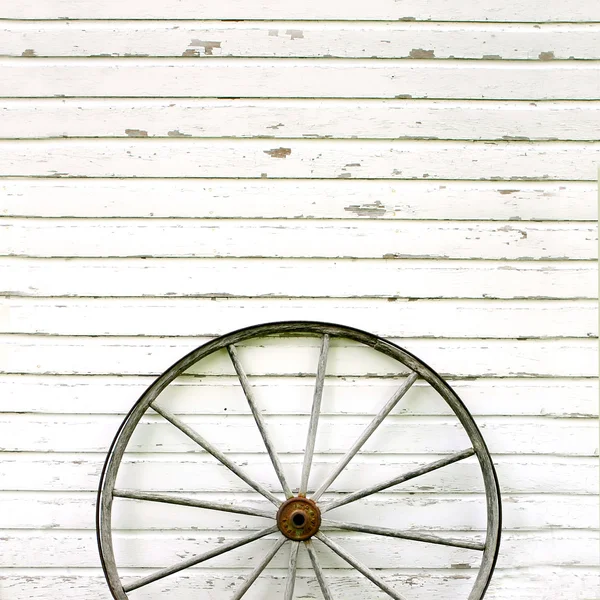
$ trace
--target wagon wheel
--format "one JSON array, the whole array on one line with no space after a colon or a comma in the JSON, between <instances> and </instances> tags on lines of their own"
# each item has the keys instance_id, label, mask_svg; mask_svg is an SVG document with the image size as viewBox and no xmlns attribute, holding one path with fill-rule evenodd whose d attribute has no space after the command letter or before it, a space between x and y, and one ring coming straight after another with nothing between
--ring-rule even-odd
<instances>
[{"instance_id":1,"label":"wagon wheel","mask_svg":"<svg viewBox=\"0 0 600 600\"><path fill-rule=\"evenodd\" d=\"M271 534L277 534L277 539L233 595L231 600L240 600L283 545L290 547L284 600L293 599L299 545L305 545L324 598L330 600L333 596L316 552L314 539L331 550L395 600L406 600L402 593L385 582L377 573L363 564L329 536L328 530L344 530L466 549L482 555L480 568L467 600L482 600L493 572L500 542L501 510L499 487L492 461L484 441L469 411L445 380L418 358L392 343L369 333L348 327L318 322L292 321L265 324L242 329L217 338L197 348L181 359L154 381L133 407L121 425L111 446L102 473L97 502L97 536L103 570L114 600L127 600L129 592ZM112 540L111 519L114 498L182 505L272 519L272 523L266 528L123 585L117 570ZM485 542L464 538L451 538L327 519L329 511L467 458L474 455L478 458L486 492L487 524ZM418 378L429 384L453 411L470 439L470 447L372 486L336 497L333 501L323 502L321 497ZM284 494L285 501L255 480L204 437L155 401L170 383L200 360L226 347ZM288 482L261 413L256 406L253 391L237 353L236 344L272 335L279 336L314 336L320 338L321 344L300 484L295 495ZM204 501L189 497L114 488L116 477L127 445L141 418L150 407L273 504L269 511L249 506ZM408 373L400 386L315 491L307 496L309 478L315 445L330 341L334 338L342 338L367 347L399 362Z\"/></svg>"}]
</instances>

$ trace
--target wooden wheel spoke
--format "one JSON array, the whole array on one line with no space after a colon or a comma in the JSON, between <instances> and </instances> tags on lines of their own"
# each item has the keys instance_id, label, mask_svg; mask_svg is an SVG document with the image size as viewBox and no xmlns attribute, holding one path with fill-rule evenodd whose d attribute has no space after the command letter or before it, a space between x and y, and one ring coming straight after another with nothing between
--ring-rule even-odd
<instances>
[{"instance_id":1,"label":"wooden wheel spoke","mask_svg":"<svg viewBox=\"0 0 600 600\"><path fill-rule=\"evenodd\" d=\"M322 343L318 365L309 427L304 458L299 495L306 495L316 439L317 427L321 409L321 404L330 338L326 333L322 338Z\"/></svg>"},{"instance_id":2,"label":"wooden wheel spoke","mask_svg":"<svg viewBox=\"0 0 600 600\"><path fill-rule=\"evenodd\" d=\"M260 433L274 468L283 490L287 498L291 498L293 495L284 475L283 468L272 442L268 434L265 422L256 404L251 386L246 374L239 360L236 349L234 345L229 345L227 348L232 362L251 410Z\"/></svg>"},{"instance_id":3,"label":"wooden wheel spoke","mask_svg":"<svg viewBox=\"0 0 600 600\"><path fill-rule=\"evenodd\" d=\"M316 536L316 537L347 562L391 597L397 600L406 600L406 598L394 590L377 575L367 567L361 563L353 556L332 540L320 531Z\"/></svg>"},{"instance_id":4,"label":"wooden wheel spoke","mask_svg":"<svg viewBox=\"0 0 600 600\"><path fill-rule=\"evenodd\" d=\"M237 591L231 600L240 600L263 571L281 547L288 539L281 535L280 537L271 548Z\"/></svg>"},{"instance_id":5,"label":"wooden wheel spoke","mask_svg":"<svg viewBox=\"0 0 600 600\"><path fill-rule=\"evenodd\" d=\"M114 489L113 496L122 498L187 506L227 512L261 517L274 519L276 514L272 511L232 504L213 502L184 497L158 493L151 493L132 490L124 490Z\"/></svg>"},{"instance_id":6,"label":"wooden wheel spoke","mask_svg":"<svg viewBox=\"0 0 600 600\"><path fill-rule=\"evenodd\" d=\"M297 560L300 543L298 542L292 542L290 552L288 570L284 600L292 600L294 592L296 575L297 565Z\"/></svg>"},{"instance_id":7,"label":"wooden wheel spoke","mask_svg":"<svg viewBox=\"0 0 600 600\"><path fill-rule=\"evenodd\" d=\"M323 520L321 527L347 530L373 534L429 543L481 551L485 550L485 544L475 541L463 539L445 538L428 534L415 533L387 528L357 524L331 520Z\"/></svg>"},{"instance_id":8,"label":"wooden wheel spoke","mask_svg":"<svg viewBox=\"0 0 600 600\"><path fill-rule=\"evenodd\" d=\"M363 432L343 458L338 463L323 483L311 498L316 501L329 487L334 480L338 477L341 472L362 447L387 416L400 400L412 386L418 377L416 373L412 372L375 417Z\"/></svg>"},{"instance_id":9,"label":"wooden wheel spoke","mask_svg":"<svg viewBox=\"0 0 600 600\"><path fill-rule=\"evenodd\" d=\"M171 566L139 579L123 587L123 589L126 593L183 570L215 557L268 535L278 530L277 524L261 530L241 539L235 540L229 543L207 552L190 558Z\"/></svg>"},{"instance_id":10,"label":"wooden wheel spoke","mask_svg":"<svg viewBox=\"0 0 600 600\"><path fill-rule=\"evenodd\" d=\"M229 459L219 450L193 429L182 421L177 416L153 402L150 405L155 411L189 437L250 486L278 507L282 502L263 486L251 478L238 466Z\"/></svg>"},{"instance_id":11,"label":"wooden wheel spoke","mask_svg":"<svg viewBox=\"0 0 600 600\"><path fill-rule=\"evenodd\" d=\"M435 470L467 458L475 454L475 450L470 448L433 462L376 485L362 489L334 500L321 506L321 514L338 507L350 503L388 488L425 474Z\"/></svg>"},{"instance_id":12,"label":"wooden wheel spoke","mask_svg":"<svg viewBox=\"0 0 600 600\"><path fill-rule=\"evenodd\" d=\"M325 600L333 600L333 597L324 576L322 568L319 560L311 540L309 539L304 542L309 554L310 559L323 595Z\"/></svg>"}]
</instances>

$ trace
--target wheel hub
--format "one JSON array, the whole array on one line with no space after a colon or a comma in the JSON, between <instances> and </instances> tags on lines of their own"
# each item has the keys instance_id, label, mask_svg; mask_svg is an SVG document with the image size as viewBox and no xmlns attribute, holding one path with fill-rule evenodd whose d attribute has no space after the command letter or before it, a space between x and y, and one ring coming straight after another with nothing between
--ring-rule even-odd
<instances>
[{"instance_id":1,"label":"wheel hub","mask_svg":"<svg viewBox=\"0 0 600 600\"><path fill-rule=\"evenodd\" d=\"M282 504L279 509L277 515L277 524L281 532L290 539L298 541L308 539L318 532L321 522L321 516L319 508L315 502L302 496L298 496L289 499Z\"/></svg>"}]
</instances>

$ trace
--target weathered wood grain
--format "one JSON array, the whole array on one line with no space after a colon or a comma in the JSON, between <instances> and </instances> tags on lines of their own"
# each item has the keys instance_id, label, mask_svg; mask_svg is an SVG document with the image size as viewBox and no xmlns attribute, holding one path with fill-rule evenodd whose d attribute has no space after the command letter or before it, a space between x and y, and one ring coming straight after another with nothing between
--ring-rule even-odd
<instances>
[{"instance_id":1,"label":"weathered wood grain","mask_svg":"<svg viewBox=\"0 0 600 600\"><path fill-rule=\"evenodd\" d=\"M559 140L597 140L600 136L599 114L600 102L566 102L413 100L263 99L246 100L208 99L65 99L41 98L33 102L28 99L5 100L0 108L0 138L24 139L77 137L86 138L119 137L210 138L227 137L236 138L389 139L508 140L554 141Z\"/></svg>"},{"instance_id":2,"label":"weathered wood grain","mask_svg":"<svg viewBox=\"0 0 600 600\"><path fill-rule=\"evenodd\" d=\"M596 300L583 301L436 300L396 301L355 299L351 300L329 299L295 301L291 300L219 299L65 299L39 299L19 298L0 301L0 328L0 334L100 335L115 336L196 336L210 337L222 331L239 329L260 322L293 320L300 312L306 320L351 323L360 329L387 336L433 338L555 338L598 337L598 309Z\"/></svg>"},{"instance_id":3,"label":"weathered wood grain","mask_svg":"<svg viewBox=\"0 0 600 600\"><path fill-rule=\"evenodd\" d=\"M239 218L331 219L355 219L497 220L594 221L598 219L597 183L585 182L512 181L508 182L454 181L431 182L423 181L331 180L196 180L76 179L2 178L0 182L0 214L4 216L47 217Z\"/></svg>"},{"instance_id":4,"label":"weathered wood grain","mask_svg":"<svg viewBox=\"0 0 600 600\"><path fill-rule=\"evenodd\" d=\"M221 58L217 60L147 59L53 59L12 57L0 59L0 66L4 75L0 96L7 98L42 97L205 97L241 98L269 97L292 98L398 98L532 100L597 100L600 71L592 61L509 62L452 60L390 61L370 59L237 59Z\"/></svg>"},{"instance_id":5,"label":"weathered wood grain","mask_svg":"<svg viewBox=\"0 0 600 600\"><path fill-rule=\"evenodd\" d=\"M235 22L145 21L134 22L116 21L80 22L5 22L1 28L0 55L33 57L86 56L130 56L201 57L210 56L233 57L307 57L442 59L450 58L531 60L599 59L600 29L597 24L519 24L503 25L487 23L428 23L406 22L368 23L337 22L331 23L289 22Z\"/></svg>"},{"instance_id":6,"label":"weathered wood grain","mask_svg":"<svg viewBox=\"0 0 600 600\"><path fill-rule=\"evenodd\" d=\"M334 223L273 221L259 222L216 220L191 221L187 220L82 220L4 219L0 223L0 255L32 257L208 257L337 258L382 258L399 259L414 258L443 259L564 260L575 259L594 260L597 256L597 223L536 223L426 222L411 221L399 222L375 221Z\"/></svg>"},{"instance_id":7,"label":"weathered wood grain","mask_svg":"<svg viewBox=\"0 0 600 600\"><path fill-rule=\"evenodd\" d=\"M485 0L475 5L466 5L458 0L450 1L436 0L424 6L417 6L406 0L375 0L367 4L354 4L350 6L341 0L330 0L326 2L310 0L300 5L290 0L265 0L250 3L243 0L234 0L224 3L214 0L204 0L200 2L189 0L167 0L155 6L139 0L133 0L124 5L116 0L47 0L42 6L14 4L4 0L1 8L5 19L197 19L201 15L203 19L237 20L282 19L321 20L390 20L490 21L527 22L564 21L568 22L587 21L600 22L600 12L596 5L571 1L559 3L535 0L524 5L517 1Z\"/></svg>"},{"instance_id":8,"label":"weathered wood grain","mask_svg":"<svg viewBox=\"0 0 600 600\"><path fill-rule=\"evenodd\" d=\"M221 298L235 297L266 298L385 298L393 301L398 298L423 299L431 298L574 299L594 299L598 297L597 265L586 261L571 261L564 263L554 261L522 262L463 260L444 261L376 259L356 260L280 259L253 261L242 259L126 259L34 259L18 257L0 258L0 288L3 294L21 297L159 297L182 298L200 297Z\"/></svg>"},{"instance_id":9,"label":"weathered wood grain","mask_svg":"<svg viewBox=\"0 0 600 600\"><path fill-rule=\"evenodd\" d=\"M121 338L13 335L0 337L0 369L3 374L79 374L158 375L184 355L209 340L205 338ZM593 340L455 340L391 339L418 356L443 376L459 377L597 377L598 369L597 341ZM308 345L291 348L265 342L262 348L254 348L249 352L244 348L245 361L249 362L251 375L274 375L307 374L314 376L316 347ZM374 375L378 376L398 376L398 363L374 357L372 352L349 346L348 348L333 347L329 373L338 376ZM235 374L227 362L214 361L204 366L203 374Z\"/></svg>"},{"instance_id":10,"label":"weathered wood grain","mask_svg":"<svg viewBox=\"0 0 600 600\"><path fill-rule=\"evenodd\" d=\"M593 181L597 179L597 165L600 158L600 142L548 142L541 144L526 142L509 142L375 141L293 140L282 142L263 140L169 140L54 141L0 141L0 175L11 177L114 177L217 178L350 179L511 180L560 180Z\"/></svg>"},{"instance_id":11,"label":"weathered wood grain","mask_svg":"<svg viewBox=\"0 0 600 600\"><path fill-rule=\"evenodd\" d=\"M598 454L598 419L549 419L542 417L478 417L478 423L492 454L552 454L574 456L594 456ZM93 419L86 416L48 415L11 415L0 420L0 449L9 452L103 452L109 445L122 419L111 415ZM450 417L419 417L397 416L387 418L361 452L369 454L451 454L470 446L468 438L457 419ZM209 441L217 444L223 453L262 453L264 446L251 416L229 416L227 423L227 436L223 436L223 418L185 415L179 417ZM187 453L197 451L198 446L161 418L145 417L137 426L127 448L129 452ZM343 454L361 434L372 417L346 416L336 418L325 416L320 421L315 453ZM303 452L308 419L284 415L265 418L273 441L280 455ZM314 473L312 481L318 481Z\"/></svg>"},{"instance_id":12,"label":"weathered wood grain","mask_svg":"<svg viewBox=\"0 0 600 600\"><path fill-rule=\"evenodd\" d=\"M122 462L120 479L125 483L134 484L148 491L175 493L192 493L245 494L249 488L234 475L225 469L219 469L215 460L203 453L188 453L136 454L126 453ZM502 494L560 494L597 495L597 457L542 455L494 455L494 461L502 487ZM44 491L56 493L57 480L62 492L96 492L105 455L105 451L97 453L4 453L0 469L3 480L3 489L7 491ZM442 456L422 455L358 455L332 485L331 494L356 491L356 480L368 486L412 470ZM402 484L403 492L433 494L477 494L482 492L481 470L476 461L468 460ZM277 483L275 473L268 466L268 459L260 455L239 455L231 455L254 478L262 481L272 489L276 489ZM318 454L313 465L315 477L324 478L338 459L336 455ZM285 455L281 459L287 471L299 481L301 475L302 455Z\"/></svg>"},{"instance_id":13,"label":"weathered wood grain","mask_svg":"<svg viewBox=\"0 0 600 600\"><path fill-rule=\"evenodd\" d=\"M136 400L152 381L149 377L121 376L17 376L3 375L0 380L3 392L0 396L0 411L11 413L29 413L126 414ZM598 416L598 381L584 379L503 379L501 383L494 379L481 378L476 381L453 379L451 386L466 404L473 415L536 416L575 418ZM239 386L235 378L223 376L199 378L180 377L161 394L161 401L176 414L211 414L216 415L247 414L248 408L240 397ZM374 414L391 395L397 386L397 380L388 378L338 378L326 377L321 411L325 414ZM264 378L253 377L252 382L264 411L268 414L308 415L314 382L309 378L272 377ZM450 409L426 382L417 381L393 414L422 415L449 415Z\"/></svg>"}]
</instances>

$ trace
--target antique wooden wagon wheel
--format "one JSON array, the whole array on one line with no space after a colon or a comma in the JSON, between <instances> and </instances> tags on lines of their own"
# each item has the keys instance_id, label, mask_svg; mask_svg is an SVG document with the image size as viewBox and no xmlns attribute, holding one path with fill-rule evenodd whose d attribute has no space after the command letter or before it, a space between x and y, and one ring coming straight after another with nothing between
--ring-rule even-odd
<instances>
[{"instance_id":1,"label":"antique wooden wagon wheel","mask_svg":"<svg viewBox=\"0 0 600 600\"><path fill-rule=\"evenodd\" d=\"M224 335L195 349L162 374L143 394L124 420L110 448L100 482L97 507L97 534L102 565L111 593L116 600L126 600L137 596L128 594L153 582L272 534L277 536L266 555L258 558L254 569L244 581L236 586L231 598L237 600L242 597L283 546L290 548L284 600L293 599L299 546L305 546L325 600L334 598L315 548L318 543L326 546L393 599L405 600L404 592L386 583L377 572L366 566L330 537L330 531L343 530L465 549L481 555L480 568L467 600L482 600L493 572L500 542L501 510L499 487L492 461L483 439L468 410L446 381L418 358L394 344L367 332L339 325L317 322L291 321L253 326ZM266 518L273 521L269 526L207 552L186 559L124 585L118 573L113 545L111 521L113 503L121 498L188 506ZM465 538L453 538L328 519L330 511L475 455L477 459L485 486L487 523L485 541ZM446 402L458 419L470 441L470 447L371 486L338 496L333 500L323 502L321 498L417 379L424 381ZM179 376L205 357L226 348L281 486L283 498L249 476L243 468L232 461L211 442L157 402L158 395ZM240 478L274 506L261 509L240 504L210 502L183 496L115 488L116 477L126 448L138 423L150 407ZM288 482L263 416L256 403L252 387L241 363L236 346L265 336L304 337L311 336L321 339L313 397L300 482L293 487ZM398 361L403 380L399 387L314 492L309 494L309 478L317 434L330 342L341 339Z\"/></svg>"}]
</instances>

